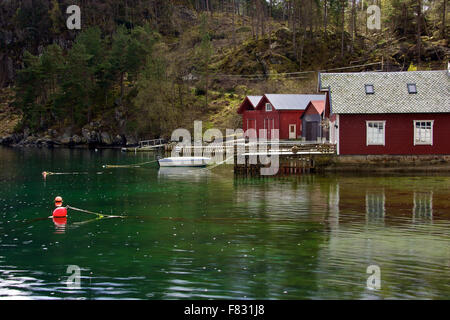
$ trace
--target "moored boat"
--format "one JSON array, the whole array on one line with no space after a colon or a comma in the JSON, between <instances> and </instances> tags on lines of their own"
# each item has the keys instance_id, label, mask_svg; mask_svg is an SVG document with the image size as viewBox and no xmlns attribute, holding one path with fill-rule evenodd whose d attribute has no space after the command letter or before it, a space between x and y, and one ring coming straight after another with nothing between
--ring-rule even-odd
<instances>
[{"instance_id":1,"label":"moored boat","mask_svg":"<svg viewBox=\"0 0 450 320\"><path fill-rule=\"evenodd\" d=\"M168 157L170 158L165 158L157 160L160 167L206 167L211 159L207 157Z\"/></svg>"}]
</instances>

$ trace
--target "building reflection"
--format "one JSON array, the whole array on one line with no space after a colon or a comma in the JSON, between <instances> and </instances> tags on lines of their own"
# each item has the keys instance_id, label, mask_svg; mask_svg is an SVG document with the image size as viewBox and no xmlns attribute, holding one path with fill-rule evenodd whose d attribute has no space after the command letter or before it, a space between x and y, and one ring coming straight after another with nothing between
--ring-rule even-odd
<instances>
[{"instance_id":1,"label":"building reflection","mask_svg":"<svg viewBox=\"0 0 450 320\"><path fill-rule=\"evenodd\" d=\"M377 225L407 223L419 221L424 222L429 222L433 220L433 200L435 196L431 190L418 191L421 186L396 186L390 185L390 181L380 180L374 186L366 182L363 177L340 177L333 180L307 177L296 180L270 180L258 182L252 181L249 185L243 182L236 184L234 201L241 207L245 209L244 213L263 215L268 218L294 218L307 217L316 222L324 222L332 230L338 229L340 224L359 221L368 225Z\"/></svg>"},{"instance_id":2,"label":"building reflection","mask_svg":"<svg viewBox=\"0 0 450 320\"><path fill-rule=\"evenodd\" d=\"M330 297L357 299L396 297L405 298L420 289L428 297L435 297L427 288L437 288L442 285L439 280L442 265L448 263L448 250L442 246L447 230L448 223L427 226L434 219L445 217L445 212L449 205L445 190L424 184L422 178L372 177L344 176L335 177L315 175L293 179L241 180L235 183L234 199L242 215L265 222L256 228L260 231L265 228L260 237L267 237L267 243L276 243L281 237L289 243L283 247L270 245L262 255L261 262L269 258L284 256L285 270L290 270L289 262L295 261L297 265L296 271L298 275L298 265L308 269L315 268L314 273L308 275L314 292L311 298ZM384 282L382 291L372 291L365 286L368 278L367 266L380 266ZM277 278L273 269L263 269L265 290L275 290L269 286ZM305 245L312 235L319 236L321 241L318 247L311 251ZM421 274L421 281L404 281L405 270L409 273ZM423 264L431 262L437 268L425 269L409 263L411 258ZM298 245L297 253L285 256L286 247ZM307 264L303 261L307 257L311 258ZM310 231L315 226L314 232Z\"/></svg>"},{"instance_id":3,"label":"building reflection","mask_svg":"<svg viewBox=\"0 0 450 320\"><path fill-rule=\"evenodd\" d=\"M384 191L373 192L368 190L366 193L365 201L366 205L366 220L367 224L378 223L384 223L385 213L386 212L385 205L386 199Z\"/></svg>"},{"instance_id":4,"label":"building reflection","mask_svg":"<svg viewBox=\"0 0 450 320\"><path fill-rule=\"evenodd\" d=\"M339 183L337 183L330 187L328 201L328 223L331 230L338 230L339 228L339 204L340 200L339 187Z\"/></svg>"},{"instance_id":5,"label":"building reflection","mask_svg":"<svg viewBox=\"0 0 450 320\"><path fill-rule=\"evenodd\" d=\"M417 184L413 184L407 178L403 184L388 178L362 178L348 177L341 179L328 189L328 213L326 221L328 239L327 244L322 246L318 256L318 264L316 281L320 283L316 297L336 297L350 299L411 298L419 291L424 298L437 298L436 292L446 289L441 283L442 275L442 266L448 265L449 253L448 248L444 244L448 231L448 223L431 225L433 218L449 219L442 214L449 205L445 197L446 191L440 189L430 190L432 186L424 186L417 178ZM370 290L365 284L370 275L366 271L369 266L380 266L382 277L382 290ZM409 274L420 275L405 280ZM418 261L419 266L408 261Z\"/></svg>"},{"instance_id":6,"label":"building reflection","mask_svg":"<svg viewBox=\"0 0 450 320\"><path fill-rule=\"evenodd\" d=\"M414 196L413 217L413 222L424 221L431 221L433 217L433 192L414 192Z\"/></svg>"}]
</instances>

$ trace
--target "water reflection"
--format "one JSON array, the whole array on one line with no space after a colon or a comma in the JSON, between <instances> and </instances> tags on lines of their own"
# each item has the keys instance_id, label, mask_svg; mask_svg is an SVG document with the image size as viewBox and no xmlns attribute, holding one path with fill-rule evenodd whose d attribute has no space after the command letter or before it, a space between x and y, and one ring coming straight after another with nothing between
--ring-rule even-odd
<instances>
[{"instance_id":1,"label":"water reflection","mask_svg":"<svg viewBox=\"0 0 450 320\"><path fill-rule=\"evenodd\" d=\"M184 180L192 182L198 182L203 181L207 178L211 176L211 171L206 168L172 167L160 167L158 173L158 178L161 180Z\"/></svg>"},{"instance_id":2,"label":"water reflection","mask_svg":"<svg viewBox=\"0 0 450 320\"><path fill-rule=\"evenodd\" d=\"M337 183L330 187L328 203L328 210L329 210L327 222L331 230L337 230L339 226L339 205L340 201L339 188L339 183Z\"/></svg>"},{"instance_id":3,"label":"water reflection","mask_svg":"<svg viewBox=\"0 0 450 320\"><path fill-rule=\"evenodd\" d=\"M18 270L15 266L11 266L5 265L0 270L0 299L5 299L9 300L11 299L24 300L31 299L34 291L39 289L43 285L43 281L34 276L30 276L28 270ZM33 296L33 300L40 297Z\"/></svg>"},{"instance_id":4,"label":"water reflection","mask_svg":"<svg viewBox=\"0 0 450 320\"><path fill-rule=\"evenodd\" d=\"M262 299L425 298L447 298L450 293L449 279L450 176L328 176L312 175L269 179L236 178L230 169L220 166L212 170L159 170L154 164L139 168L105 170L108 174L95 174L105 164L127 164L151 161L139 154L131 155L118 152L58 151L37 153L7 150L5 169L0 174L0 193L0 298L33 298L144 299L183 298L202 299ZM67 223L35 218L44 216L56 194L63 195L68 204L91 211L127 215L128 219L93 219L91 215L80 213L70 215ZM79 265L82 269L82 290L68 289L65 284L67 265ZM367 277L366 270L369 265L379 265L382 276L381 291L369 291L366 287ZM43 183L41 173L44 169L59 172L92 172L88 175L55 176Z\"/></svg>"},{"instance_id":5,"label":"water reflection","mask_svg":"<svg viewBox=\"0 0 450 320\"><path fill-rule=\"evenodd\" d=\"M379 223L384 224L385 210L385 195L384 191L376 192L366 191L366 220L368 224Z\"/></svg>"},{"instance_id":6,"label":"water reflection","mask_svg":"<svg viewBox=\"0 0 450 320\"><path fill-rule=\"evenodd\" d=\"M414 196L413 217L413 222L420 221L431 221L433 217L433 192L414 192Z\"/></svg>"},{"instance_id":7,"label":"water reflection","mask_svg":"<svg viewBox=\"0 0 450 320\"><path fill-rule=\"evenodd\" d=\"M363 217L368 225L380 224L411 221L402 218L407 216L414 221L430 222L433 220L434 192L425 190L419 186L410 186L406 180L404 185L393 186L390 181L377 180L377 185L373 186L366 182L364 177L340 178L333 183L322 184L319 178L308 178L252 181L239 180L236 184L235 203L246 207L246 214L264 214L268 216L288 219L304 217L309 217L316 220L320 217L316 214L321 211L320 220L325 220L332 229L336 228L340 223L361 220ZM450 211L446 191L442 190L439 195L438 206L442 208L441 215L444 219L450 218ZM343 213L344 217L340 217Z\"/></svg>"},{"instance_id":8,"label":"water reflection","mask_svg":"<svg viewBox=\"0 0 450 320\"><path fill-rule=\"evenodd\" d=\"M53 217L52 219L55 226L55 234L64 234L66 231L67 221L67 217L62 217L57 218Z\"/></svg>"},{"instance_id":9,"label":"water reflection","mask_svg":"<svg viewBox=\"0 0 450 320\"><path fill-rule=\"evenodd\" d=\"M440 280L450 277L450 271L447 267L450 260L450 251L448 245L448 234L450 215L448 193L448 186L443 178L443 185L432 177L405 178L391 177L340 177L333 181L327 177L310 179L285 180L281 179L268 182L242 181L236 185L236 202L245 207L247 214L258 213L260 217L267 217L269 221L278 222L277 229L289 237L289 230L293 230L294 226L279 224L291 220L296 223L296 228L300 230L305 223L313 221L323 223L328 231L327 240L321 244L317 253L318 264L315 268L312 278L318 284L317 291L311 292L311 298L334 297L354 299L395 298L441 298L441 292L450 292L449 284ZM367 277L366 268L371 265L379 266L383 275L381 290L375 291L369 290L366 286ZM432 224L434 212L439 212L439 223Z\"/></svg>"}]
</instances>

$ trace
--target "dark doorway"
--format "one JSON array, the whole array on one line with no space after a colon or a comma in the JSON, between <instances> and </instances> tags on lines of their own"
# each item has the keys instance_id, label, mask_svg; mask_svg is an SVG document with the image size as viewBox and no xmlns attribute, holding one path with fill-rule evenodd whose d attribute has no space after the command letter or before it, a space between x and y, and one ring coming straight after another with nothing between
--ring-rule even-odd
<instances>
[{"instance_id":1,"label":"dark doorway","mask_svg":"<svg viewBox=\"0 0 450 320\"><path fill-rule=\"evenodd\" d=\"M306 140L309 141L317 141L318 135L318 122L314 121L310 122L306 122Z\"/></svg>"}]
</instances>

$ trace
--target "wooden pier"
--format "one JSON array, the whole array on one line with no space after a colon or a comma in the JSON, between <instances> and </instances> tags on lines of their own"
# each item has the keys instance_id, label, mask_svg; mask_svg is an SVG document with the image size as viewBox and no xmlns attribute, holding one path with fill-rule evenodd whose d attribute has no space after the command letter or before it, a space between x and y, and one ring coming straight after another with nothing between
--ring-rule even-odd
<instances>
[{"instance_id":1,"label":"wooden pier","mask_svg":"<svg viewBox=\"0 0 450 320\"><path fill-rule=\"evenodd\" d=\"M180 156L194 156L198 155L221 158L230 157L234 157L234 172L236 175L251 176L262 176L260 171L264 168L269 168L270 164L265 165L260 160L265 157L269 158L271 157L278 156L278 170L273 174L278 175L298 175L312 172L317 169L317 163L322 164L335 155L336 149L334 144L324 143L307 143L299 141L281 141L275 144L268 142L248 142L242 139L222 144L216 143L205 145L174 145L169 149L176 152Z\"/></svg>"},{"instance_id":2,"label":"wooden pier","mask_svg":"<svg viewBox=\"0 0 450 320\"><path fill-rule=\"evenodd\" d=\"M269 162L272 157L277 157L276 171L272 175L282 176L291 175L299 175L316 171L318 165L322 164L332 158L336 152L336 145L327 143L313 143L298 141L279 141L273 144L269 141L259 142L253 142L242 138L221 143L198 144L182 145L175 142L168 142L162 139L140 141L138 145L134 147L124 148L123 151L132 152L147 152L162 151L168 154L183 156L196 156L200 155L218 159L234 158L234 171L235 175L249 176L262 176L261 171L265 168L275 168L269 164L265 164L260 160L266 158Z\"/></svg>"},{"instance_id":3,"label":"wooden pier","mask_svg":"<svg viewBox=\"0 0 450 320\"><path fill-rule=\"evenodd\" d=\"M269 168L270 164L267 165L263 164L259 161L261 156L268 157L278 156L278 168L275 168L274 175L278 176L293 175L299 175L316 171L318 167L317 165L329 161L330 158L335 155L335 146L331 144L309 144L307 145L295 145L290 148L290 150L285 148L277 150L269 150L266 152L253 153L249 152L240 155L240 162L237 154L235 155L234 168L235 175L260 177L263 168ZM256 164L254 163L256 159L258 160ZM253 156L253 162L251 160Z\"/></svg>"},{"instance_id":4,"label":"wooden pier","mask_svg":"<svg viewBox=\"0 0 450 320\"><path fill-rule=\"evenodd\" d=\"M132 147L122 148L122 151L127 152L153 152L162 149L166 148L167 142L163 139L154 139L152 140L144 140L139 142L138 145Z\"/></svg>"}]
</instances>

